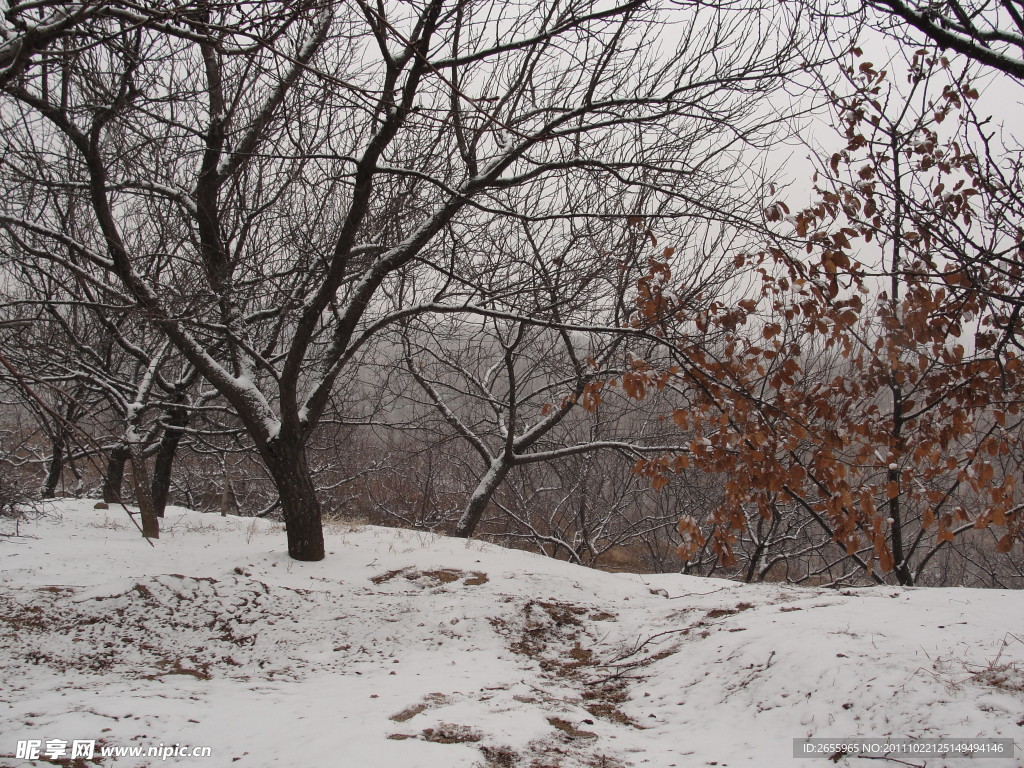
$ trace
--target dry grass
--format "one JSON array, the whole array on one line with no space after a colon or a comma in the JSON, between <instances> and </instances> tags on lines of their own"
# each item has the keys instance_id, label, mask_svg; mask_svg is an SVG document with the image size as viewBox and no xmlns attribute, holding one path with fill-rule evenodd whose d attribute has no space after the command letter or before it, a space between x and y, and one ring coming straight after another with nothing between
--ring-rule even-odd
<instances>
[{"instance_id":1,"label":"dry grass","mask_svg":"<svg viewBox=\"0 0 1024 768\"><path fill-rule=\"evenodd\" d=\"M1022 642L1020 638L1009 633L1003 639L999 650L995 657L984 664L964 664L970 674L968 681L974 683L991 687L1004 691L1019 694L1024 693L1024 665L1018 660L1003 661L1003 657L1008 647Z\"/></svg>"}]
</instances>

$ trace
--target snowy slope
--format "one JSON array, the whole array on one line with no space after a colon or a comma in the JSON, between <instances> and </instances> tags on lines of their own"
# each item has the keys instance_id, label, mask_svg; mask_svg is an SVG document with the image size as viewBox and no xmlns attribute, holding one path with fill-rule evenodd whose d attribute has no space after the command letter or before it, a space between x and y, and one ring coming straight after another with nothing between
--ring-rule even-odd
<instances>
[{"instance_id":1,"label":"snowy slope","mask_svg":"<svg viewBox=\"0 0 1024 768\"><path fill-rule=\"evenodd\" d=\"M485 544L375 527L329 529L327 560L301 564L288 559L279 525L170 508L163 537L154 548L141 539L122 509L94 510L91 501L61 501L0 543L0 767L47 764L15 758L18 740L89 739L106 746L209 745L212 757L105 758L102 765L325 766L344 768L556 768L638 766L832 766L828 758L793 759L794 737L1011 737L1024 757L1024 594L1003 591L875 589L840 592L664 575L607 574ZM965 766L975 761L914 758L902 764ZM985 768L1018 765L1018 759L982 760ZM864 759L842 758L839 765L871 765Z\"/></svg>"}]
</instances>

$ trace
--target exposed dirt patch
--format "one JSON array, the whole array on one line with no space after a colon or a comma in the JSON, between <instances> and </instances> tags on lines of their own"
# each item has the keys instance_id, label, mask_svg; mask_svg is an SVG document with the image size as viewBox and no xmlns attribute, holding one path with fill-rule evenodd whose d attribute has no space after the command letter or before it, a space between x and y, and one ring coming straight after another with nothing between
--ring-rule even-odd
<instances>
[{"instance_id":1,"label":"exposed dirt patch","mask_svg":"<svg viewBox=\"0 0 1024 768\"><path fill-rule=\"evenodd\" d=\"M486 768L516 768L520 760L520 756L512 748L505 746L489 746L485 745L480 747L480 751L484 758Z\"/></svg>"},{"instance_id":2,"label":"exposed dirt patch","mask_svg":"<svg viewBox=\"0 0 1024 768\"><path fill-rule=\"evenodd\" d=\"M600 647L600 635L605 634L593 626L593 611L582 606L554 601L531 600L523 604L520 622L492 618L491 623L499 633L508 637L510 650L535 661L545 675L562 683L568 682L580 690L580 705L593 717L637 728L642 727L624 711L623 707L630 699L628 686L636 671L675 652L676 647L655 651L642 645L622 652L611 658L604 657L595 650ZM556 716L548 722L570 724L569 720ZM566 728L556 725L559 731L567 732Z\"/></svg>"},{"instance_id":3,"label":"exposed dirt patch","mask_svg":"<svg viewBox=\"0 0 1024 768\"><path fill-rule=\"evenodd\" d=\"M20 604L16 605L0 596L0 632L6 636L17 636L19 631L28 630L49 630L57 623L54 613L40 605L30 604Z\"/></svg>"},{"instance_id":4,"label":"exposed dirt patch","mask_svg":"<svg viewBox=\"0 0 1024 768\"><path fill-rule=\"evenodd\" d=\"M569 652L569 657L574 660L567 665L570 666L576 666L580 667L594 664L594 653L592 649L584 648L577 642Z\"/></svg>"},{"instance_id":5,"label":"exposed dirt patch","mask_svg":"<svg viewBox=\"0 0 1024 768\"><path fill-rule=\"evenodd\" d=\"M407 708L397 713L390 716L390 719L396 722L405 722L409 720L413 717L421 713L429 708L429 704L421 703Z\"/></svg>"},{"instance_id":6,"label":"exposed dirt patch","mask_svg":"<svg viewBox=\"0 0 1024 768\"><path fill-rule=\"evenodd\" d=\"M378 585L389 581L403 573L405 569L396 569L370 578L371 582Z\"/></svg>"},{"instance_id":7,"label":"exposed dirt patch","mask_svg":"<svg viewBox=\"0 0 1024 768\"><path fill-rule=\"evenodd\" d=\"M613 680L595 686L583 693L587 711L595 717L638 728L643 727L621 709L621 705L629 701L628 687L624 680Z\"/></svg>"},{"instance_id":8,"label":"exposed dirt patch","mask_svg":"<svg viewBox=\"0 0 1024 768\"><path fill-rule=\"evenodd\" d=\"M468 726L447 723L443 723L436 728L427 728L422 731L423 740L432 742L449 744L460 743L473 743L481 741L484 736L478 731Z\"/></svg>"},{"instance_id":9,"label":"exposed dirt patch","mask_svg":"<svg viewBox=\"0 0 1024 768\"><path fill-rule=\"evenodd\" d=\"M410 706L395 714L390 716L390 719L396 722L405 722L433 707L439 706L448 702L448 697L440 693L431 693L424 697L422 701L416 704Z\"/></svg>"},{"instance_id":10,"label":"exposed dirt patch","mask_svg":"<svg viewBox=\"0 0 1024 768\"><path fill-rule=\"evenodd\" d=\"M440 584L445 584L452 583L459 580L463 574L461 571L446 569L440 569L436 570L419 572L418 576L415 572L405 575L408 580L417 580L421 578L425 578L436 581Z\"/></svg>"},{"instance_id":11,"label":"exposed dirt patch","mask_svg":"<svg viewBox=\"0 0 1024 768\"><path fill-rule=\"evenodd\" d=\"M296 674L294 659L281 655L279 646L346 639L344 630L333 622L314 625L318 637L310 638L310 630L299 619L331 605L327 597L304 590L270 586L258 580L233 575L222 580L166 574L111 587L111 591L44 588L27 593L0 589L0 637L11 638L10 646L17 649L11 662L47 666L59 672L73 671L101 673L116 669L139 679L154 680L171 674L205 679L218 676L271 679ZM268 626L276 626L276 635L261 631Z\"/></svg>"},{"instance_id":12,"label":"exposed dirt patch","mask_svg":"<svg viewBox=\"0 0 1024 768\"><path fill-rule=\"evenodd\" d=\"M566 625L579 626L583 623L580 617L584 616L589 612L587 608L566 603L539 601L534 604L544 610L558 626Z\"/></svg>"},{"instance_id":13,"label":"exposed dirt patch","mask_svg":"<svg viewBox=\"0 0 1024 768\"><path fill-rule=\"evenodd\" d=\"M185 663L180 659L166 660L162 659L157 661L157 665L165 669L161 673L149 675L144 675L142 679L156 679L165 675L180 675L191 676L203 680L208 680L212 678L208 668L201 665L192 666Z\"/></svg>"},{"instance_id":14,"label":"exposed dirt patch","mask_svg":"<svg viewBox=\"0 0 1024 768\"><path fill-rule=\"evenodd\" d=\"M578 729L571 723L567 720L557 717L548 717L547 720L551 725L571 739L598 739L597 734L592 732Z\"/></svg>"},{"instance_id":15,"label":"exposed dirt patch","mask_svg":"<svg viewBox=\"0 0 1024 768\"><path fill-rule=\"evenodd\" d=\"M485 573L474 571L468 572L455 569L437 569L422 571L410 568L405 568L386 572L371 578L371 582L378 585L388 582L400 576L410 582L423 587L434 587L452 584L461 580L462 584L466 586L479 586L490 581Z\"/></svg>"},{"instance_id":16,"label":"exposed dirt patch","mask_svg":"<svg viewBox=\"0 0 1024 768\"><path fill-rule=\"evenodd\" d=\"M745 602L741 602L733 608L712 609L706 614L706 618L711 619L720 618L736 614L756 607L751 603Z\"/></svg>"}]
</instances>

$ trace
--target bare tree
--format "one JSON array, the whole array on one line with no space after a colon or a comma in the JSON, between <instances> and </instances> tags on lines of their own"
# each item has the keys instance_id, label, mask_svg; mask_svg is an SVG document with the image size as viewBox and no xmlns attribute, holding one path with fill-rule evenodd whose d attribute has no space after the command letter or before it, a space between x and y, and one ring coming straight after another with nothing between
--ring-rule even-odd
<instances>
[{"instance_id":1,"label":"bare tree","mask_svg":"<svg viewBox=\"0 0 1024 768\"><path fill-rule=\"evenodd\" d=\"M549 221L627 215L642 220L651 209L627 210L640 193L673 202L672 216L722 217L718 202L736 177L720 169L738 167L742 150L760 141L778 118L758 105L796 62L791 41L796 34L779 9L678 2L665 12L641 0L608 6L585 0L550 0L539 5L433 0L392 5L311 1L241 5L194 1L145 12L108 2L21 14L22 30L5 27L1 175L8 190L0 214L11 252L63 267L114 304L133 305L234 409L272 477L287 525L289 554L300 561L324 557L321 510L305 447L323 417L339 376L373 335L393 321L423 312L466 308L466 295L453 280L438 280L436 295L414 305L399 301L402 281L425 269L450 278L462 248L489 221L520 218L521 191L543 182L543 205L525 215ZM666 43L667 19L676 37L661 57L650 54ZM564 207L574 195L587 201L586 207Z\"/></svg>"},{"instance_id":2,"label":"bare tree","mask_svg":"<svg viewBox=\"0 0 1024 768\"><path fill-rule=\"evenodd\" d=\"M573 430L571 424L596 408L603 379L627 372L618 353L623 336L614 336L609 340L584 340L566 331L532 329L523 322L488 321L455 349L452 340L413 350L412 339L407 338L406 367L449 428L478 454L482 470L453 531L456 537L471 537L493 496L514 467L544 463L594 451L613 450L636 455L666 451L666 446L647 446L624 435L601 437L587 429ZM432 366L424 357L430 355Z\"/></svg>"},{"instance_id":3,"label":"bare tree","mask_svg":"<svg viewBox=\"0 0 1024 768\"><path fill-rule=\"evenodd\" d=\"M940 4L924 0L869 0L868 5L905 22L945 49L949 49L1017 78L1024 79L1024 10L1019 3L1012 0L946 0Z\"/></svg>"}]
</instances>

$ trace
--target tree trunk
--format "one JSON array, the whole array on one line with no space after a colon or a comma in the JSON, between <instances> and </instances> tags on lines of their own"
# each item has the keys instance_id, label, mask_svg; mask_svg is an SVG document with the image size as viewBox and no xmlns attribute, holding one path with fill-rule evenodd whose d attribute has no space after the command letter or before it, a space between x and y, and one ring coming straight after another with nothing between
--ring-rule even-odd
<instances>
[{"instance_id":1,"label":"tree trunk","mask_svg":"<svg viewBox=\"0 0 1024 768\"><path fill-rule=\"evenodd\" d=\"M322 512L308 467L302 443L298 438L287 441L279 435L271 444L262 451L278 492L285 522L289 556L299 561L319 561L325 558L325 549L322 525Z\"/></svg>"},{"instance_id":2,"label":"tree trunk","mask_svg":"<svg viewBox=\"0 0 1024 768\"><path fill-rule=\"evenodd\" d=\"M52 440L52 452L47 473L41 492L42 498L55 498L56 490L63 473L67 446L66 433L62 426L58 424L57 429Z\"/></svg>"},{"instance_id":3,"label":"tree trunk","mask_svg":"<svg viewBox=\"0 0 1024 768\"><path fill-rule=\"evenodd\" d=\"M152 498L154 510L157 517L163 518L168 497L173 464L177 448L182 436L181 428L185 427L188 422L188 412L183 408L173 407L168 409L166 424L155 458L152 481Z\"/></svg>"},{"instance_id":4,"label":"tree trunk","mask_svg":"<svg viewBox=\"0 0 1024 768\"><path fill-rule=\"evenodd\" d=\"M154 508L144 456L141 445L133 444L131 455L132 472L136 498L142 524L142 535L149 539L158 539L160 531L159 526L159 521Z\"/></svg>"},{"instance_id":5,"label":"tree trunk","mask_svg":"<svg viewBox=\"0 0 1024 768\"><path fill-rule=\"evenodd\" d=\"M512 464L504 461L504 457L498 457L492 461L491 465L470 498L462 516L457 524L453 533L454 537L468 538L472 536L486 509L494 493L501 484L511 468Z\"/></svg>"},{"instance_id":6,"label":"tree trunk","mask_svg":"<svg viewBox=\"0 0 1024 768\"><path fill-rule=\"evenodd\" d=\"M108 457L107 469L102 490L103 501L109 504L122 502L122 488L125 464L131 454L128 446L123 443L118 443L111 451Z\"/></svg>"},{"instance_id":7,"label":"tree trunk","mask_svg":"<svg viewBox=\"0 0 1024 768\"><path fill-rule=\"evenodd\" d=\"M905 550L902 527L902 511L898 495L888 500L888 505L892 542L892 552L894 560L894 572L901 586L914 586L914 577L906 560L908 556ZM901 474L898 469L889 469L887 477L888 483L898 490L900 486Z\"/></svg>"}]
</instances>

